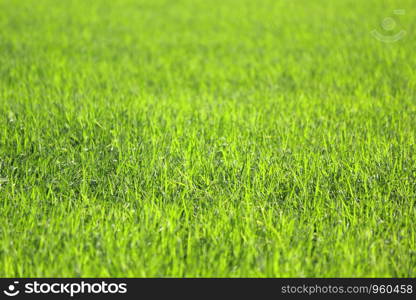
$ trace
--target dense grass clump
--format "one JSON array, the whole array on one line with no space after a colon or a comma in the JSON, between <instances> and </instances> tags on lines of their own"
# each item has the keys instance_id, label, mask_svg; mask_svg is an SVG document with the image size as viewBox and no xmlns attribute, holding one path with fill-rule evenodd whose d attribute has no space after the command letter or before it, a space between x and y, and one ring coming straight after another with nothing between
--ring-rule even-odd
<instances>
[{"instance_id":1,"label":"dense grass clump","mask_svg":"<svg viewBox=\"0 0 416 300\"><path fill-rule=\"evenodd\" d=\"M0 276L261 276L399 276L416 276L416 100L415 9L413 0L208 0L84 0L64 1L44 0L0 1ZM403 29L408 33L396 43L378 41L372 34L373 29L388 37ZM388 31L379 26L390 15L397 21L395 29ZM394 9L405 9L405 15L393 15Z\"/></svg>"}]
</instances>

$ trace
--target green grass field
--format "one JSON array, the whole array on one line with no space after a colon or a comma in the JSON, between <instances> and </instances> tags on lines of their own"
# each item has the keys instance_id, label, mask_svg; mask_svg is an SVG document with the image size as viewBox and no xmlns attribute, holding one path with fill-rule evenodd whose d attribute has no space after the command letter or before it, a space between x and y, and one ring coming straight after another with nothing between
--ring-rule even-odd
<instances>
[{"instance_id":1,"label":"green grass field","mask_svg":"<svg viewBox=\"0 0 416 300\"><path fill-rule=\"evenodd\" d=\"M0 276L131 277L340 277L403 277L416 276L416 8L413 0L138 0L24 0L0 0ZM386 37L394 37L404 29L407 34L394 42L382 42L372 34L373 30ZM394 14L397 9L405 10L405 14Z\"/></svg>"}]
</instances>

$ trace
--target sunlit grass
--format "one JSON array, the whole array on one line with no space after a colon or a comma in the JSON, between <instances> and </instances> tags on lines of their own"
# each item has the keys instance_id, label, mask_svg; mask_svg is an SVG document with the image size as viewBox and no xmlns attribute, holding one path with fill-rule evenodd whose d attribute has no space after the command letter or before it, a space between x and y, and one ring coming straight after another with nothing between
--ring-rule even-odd
<instances>
[{"instance_id":1,"label":"sunlit grass","mask_svg":"<svg viewBox=\"0 0 416 300\"><path fill-rule=\"evenodd\" d=\"M412 0L383 1L373 0L188 0L176 1L148 0L10 1L0 0L0 276L188 276L309 276L316 277L339 276L416 276L416 101L415 8ZM394 43L384 43L371 36L374 29L385 35L393 35L379 26L388 15L397 20L397 30L406 30L407 36ZM392 15L394 9L405 9L406 15Z\"/></svg>"}]
</instances>

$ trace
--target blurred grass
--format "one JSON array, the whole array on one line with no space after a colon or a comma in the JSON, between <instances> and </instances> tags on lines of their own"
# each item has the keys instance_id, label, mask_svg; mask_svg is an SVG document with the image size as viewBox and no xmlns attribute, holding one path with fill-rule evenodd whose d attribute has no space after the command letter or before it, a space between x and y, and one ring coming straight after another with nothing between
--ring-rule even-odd
<instances>
[{"instance_id":1,"label":"blurred grass","mask_svg":"<svg viewBox=\"0 0 416 300\"><path fill-rule=\"evenodd\" d=\"M414 277L416 273L416 166L415 135L416 131L414 8L413 1L349 0L257 0L194 0L168 1L156 0L0 1L0 276L37 277L64 276L185 276L189 277L256 276L377 276ZM375 29L385 35L392 35L379 27L382 20L391 15L398 23L395 29L408 31L404 39L390 44L378 41L370 33ZM406 9L405 16L392 15L394 9Z\"/></svg>"}]
</instances>

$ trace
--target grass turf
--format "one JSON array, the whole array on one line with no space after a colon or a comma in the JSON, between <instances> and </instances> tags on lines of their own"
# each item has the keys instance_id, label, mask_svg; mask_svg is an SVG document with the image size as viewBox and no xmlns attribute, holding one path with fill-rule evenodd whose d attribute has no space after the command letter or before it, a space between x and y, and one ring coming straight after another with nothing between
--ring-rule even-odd
<instances>
[{"instance_id":1,"label":"grass turf","mask_svg":"<svg viewBox=\"0 0 416 300\"><path fill-rule=\"evenodd\" d=\"M251 276L399 276L416 276L416 102L415 9L413 1L351 0L202 0L14 1L0 0L0 276L188 276ZM387 36L394 34L380 29L380 23L391 14L398 23L395 30L405 29L408 35L395 43L381 43L370 33L374 29ZM406 15L392 15L394 9L406 9Z\"/></svg>"}]
</instances>

